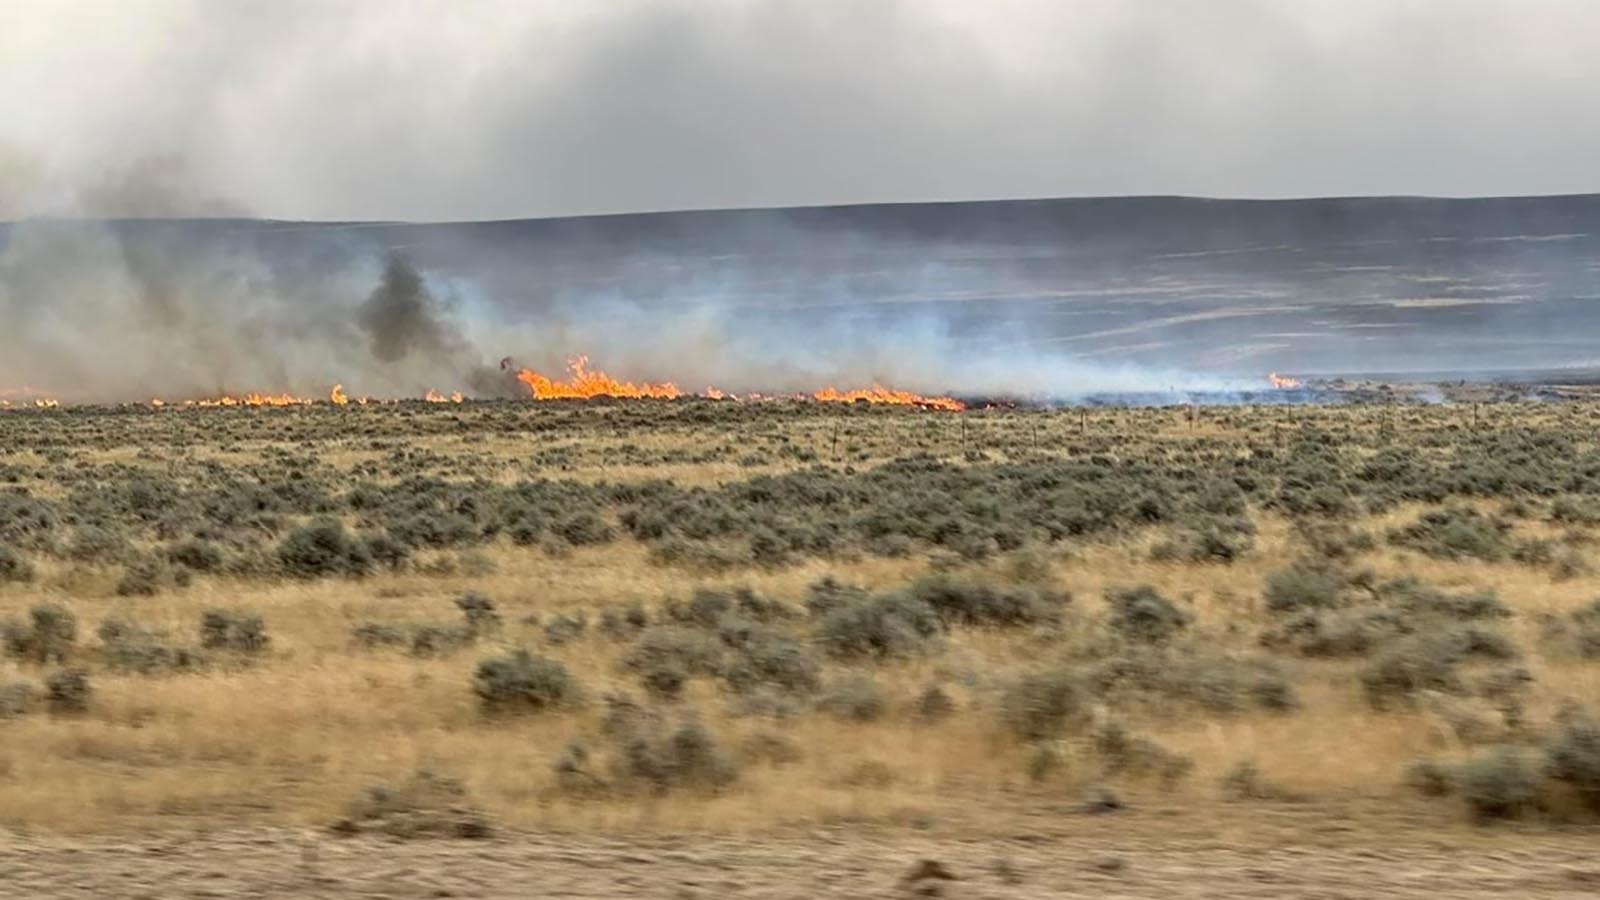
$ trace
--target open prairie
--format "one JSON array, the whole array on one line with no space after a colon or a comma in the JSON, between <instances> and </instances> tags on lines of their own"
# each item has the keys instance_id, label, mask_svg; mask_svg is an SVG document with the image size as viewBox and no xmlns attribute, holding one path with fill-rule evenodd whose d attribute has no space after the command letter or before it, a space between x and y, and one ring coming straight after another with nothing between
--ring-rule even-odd
<instances>
[{"instance_id":1,"label":"open prairie","mask_svg":"<svg viewBox=\"0 0 1600 900\"><path fill-rule=\"evenodd\" d=\"M511 868L558 872L568 893L724 893L720 878L764 897L835 888L1023 897L1028 893L1177 890L1207 867L1237 895L1311 889L1584 893L1600 875L1583 857L1600 803L1600 556L1600 407L1585 403L930 411L892 406L684 399L161 410L119 407L0 411L0 822L15 838L4 864L14 890L158 891L198 858L216 875L182 883L193 892L507 890ZM897 881L923 855L941 860L959 880ZM640 873L612 859L643 854L665 862ZM472 887L477 858L500 873ZM429 840L426 851L370 841Z\"/></svg>"}]
</instances>

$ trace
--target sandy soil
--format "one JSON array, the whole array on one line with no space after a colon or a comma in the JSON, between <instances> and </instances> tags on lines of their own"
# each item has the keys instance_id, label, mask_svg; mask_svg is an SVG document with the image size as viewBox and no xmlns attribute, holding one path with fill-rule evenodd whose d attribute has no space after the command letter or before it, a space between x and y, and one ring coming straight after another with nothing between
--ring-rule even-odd
<instances>
[{"instance_id":1,"label":"sandy soil","mask_svg":"<svg viewBox=\"0 0 1600 900\"><path fill-rule=\"evenodd\" d=\"M978 837L852 825L777 836L594 836L504 832L485 840L396 840L287 829L258 829L179 835L74 838L10 834L0 835L0 897L242 898L249 897L477 898L556 897L774 898L939 896L957 898L1114 897L1345 898L1384 897L1593 897L1600 893L1600 867L1593 830L1437 828L1351 819L1321 808L1239 808L1220 818L1189 817L1177 810L1133 811L1094 816L1067 810L1029 822L1017 833Z\"/></svg>"}]
</instances>

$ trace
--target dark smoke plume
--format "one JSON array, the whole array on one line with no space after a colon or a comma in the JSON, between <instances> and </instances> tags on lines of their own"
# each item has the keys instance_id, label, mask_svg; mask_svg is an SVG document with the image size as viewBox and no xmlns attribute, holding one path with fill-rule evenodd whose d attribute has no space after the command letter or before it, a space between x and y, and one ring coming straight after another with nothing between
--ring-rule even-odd
<instances>
[{"instance_id":1,"label":"dark smoke plume","mask_svg":"<svg viewBox=\"0 0 1600 900\"><path fill-rule=\"evenodd\" d=\"M401 252L392 252L387 258L380 282L357 311L357 323L368 337L372 356L383 362L399 362L414 354L436 358L449 358L464 351L466 343L409 259Z\"/></svg>"}]
</instances>

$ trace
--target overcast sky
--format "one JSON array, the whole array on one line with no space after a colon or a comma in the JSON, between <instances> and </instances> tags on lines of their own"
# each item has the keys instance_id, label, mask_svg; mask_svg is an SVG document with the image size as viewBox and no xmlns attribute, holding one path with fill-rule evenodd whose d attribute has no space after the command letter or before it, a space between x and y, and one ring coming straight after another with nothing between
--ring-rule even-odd
<instances>
[{"instance_id":1,"label":"overcast sky","mask_svg":"<svg viewBox=\"0 0 1600 900\"><path fill-rule=\"evenodd\" d=\"M478 219L644 210L983 198L1170 193L1263 197L1394 193L1456 195L1586 192L1600 189L1600 2L1581 0L610 0L325 0L8 0L0 5L0 219L43 214L148 215L241 213L284 218Z\"/></svg>"}]
</instances>

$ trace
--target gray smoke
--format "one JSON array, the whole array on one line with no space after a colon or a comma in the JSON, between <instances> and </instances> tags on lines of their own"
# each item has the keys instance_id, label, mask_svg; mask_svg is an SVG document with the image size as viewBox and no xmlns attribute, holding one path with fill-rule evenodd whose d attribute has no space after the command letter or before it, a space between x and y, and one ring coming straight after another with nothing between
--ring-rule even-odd
<instances>
[{"instance_id":1,"label":"gray smoke","mask_svg":"<svg viewBox=\"0 0 1600 900\"><path fill-rule=\"evenodd\" d=\"M458 390L483 364L404 260L353 256L285 262L264 256L247 245L199 239L185 226L177 223L146 230L113 223L38 221L0 229L0 387L31 386L65 401L96 402L193 399L254 391L324 397L334 382L379 396L417 396L429 389Z\"/></svg>"},{"instance_id":2,"label":"gray smoke","mask_svg":"<svg viewBox=\"0 0 1600 900\"><path fill-rule=\"evenodd\" d=\"M174 210L126 191L83 199L70 189L129 158L181 158L202 191L183 212L204 214L217 194L279 217L475 219L614 211L970 198L1178 193L1217 196L1552 193L1593 190L1600 118L1587 114L1600 73L1600 5L1588 0L996 0L542 0L192 2L188 0L14 0L0 5L0 139L31 153L30 197L0 199L0 215L92 213L97 205L152 216Z\"/></svg>"},{"instance_id":3,"label":"gray smoke","mask_svg":"<svg viewBox=\"0 0 1600 900\"><path fill-rule=\"evenodd\" d=\"M452 359L466 350L465 340L410 261L402 252L392 252L386 260L379 284L357 310L356 321L368 337L370 352L377 360L387 363L399 362L415 355L432 358Z\"/></svg>"},{"instance_id":4,"label":"gray smoke","mask_svg":"<svg viewBox=\"0 0 1600 900\"><path fill-rule=\"evenodd\" d=\"M510 372L491 362L504 356L560 379L570 354L587 353L593 366L626 381L675 381L682 390L805 392L829 385L848 390L877 383L927 393L1047 394L1059 397L1098 391L1160 391L1222 384L1161 366L1093 364L1029 342L1039 323L1031 311L975 320L938 296L964 278L959 268L931 262L906 268L904 250L879 246L864 236L773 230L770 241L803 249L796 269L720 257L678 258L601 242L585 248L583 269L568 281L553 273L530 295L517 269L468 255L429 269L409 249L389 247L359 226L316 227L221 221L103 222L33 220L0 229L0 387L31 386L65 401L108 402L191 399L254 391L321 397L337 382L353 395L416 397L429 389L481 397L526 395ZM829 248L847 245L859 261L881 257L887 274L860 277Z\"/></svg>"}]
</instances>

